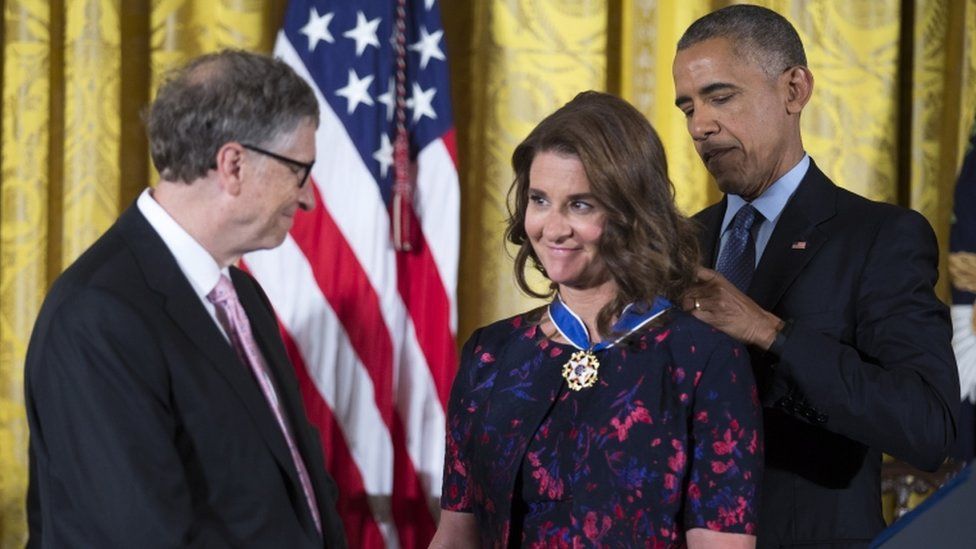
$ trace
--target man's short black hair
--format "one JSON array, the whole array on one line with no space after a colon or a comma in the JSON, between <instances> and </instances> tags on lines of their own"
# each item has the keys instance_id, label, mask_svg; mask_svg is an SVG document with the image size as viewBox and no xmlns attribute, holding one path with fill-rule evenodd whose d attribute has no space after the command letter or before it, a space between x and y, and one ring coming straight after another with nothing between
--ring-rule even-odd
<instances>
[{"instance_id":1,"label":"man's short black hair","mask_svg":"<svg viewBox=\"0 0 976 549\"><path fill-rule=\"evenodd\" d=\"M793 66L808 66L802 42L793 25L784 17L772 10L756 5L740 4L726 7L708 14L695 21L685 32L678 42L676 50L680 51L704 41L716 38L724 38L730 41L736 53L758 63L769 76L778 75Z\"/></svg>"}]
</instances>

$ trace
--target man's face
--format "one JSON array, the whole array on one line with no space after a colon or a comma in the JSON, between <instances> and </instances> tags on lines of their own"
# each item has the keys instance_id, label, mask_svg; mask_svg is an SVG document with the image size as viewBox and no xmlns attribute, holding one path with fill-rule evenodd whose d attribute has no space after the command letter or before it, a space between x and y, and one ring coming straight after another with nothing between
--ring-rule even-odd
<instances>
[{"instance_id":1,"label":"man's face","mask_svg":"<svg viewBox=\"0 0 976 549\"><path fill-rule=\"evenodd\" d=\"M784 164L796 161L789 156L798 136L797 121L787 113L788 74L770 77L749 57L736 54L729 39L716 38L701 42L678 52L673 64L676 98L676 104L685 114L688 128L698 153L723 192L740 195L748 200L755 198L793 166Z\"/></svg>"},{"instance_id":2,"label":"man's face","mask_svg":"<svg viewBox=\"0 0 976 549\"><path fill-rule=\"evenodd\" d=\"M302 169L296 165L250 150L244 150L253 164L242 190L243 206L240 227L245 252L276 247L282 243L291 227L297 210L311 210L315 204L313 185L310 175L304 186L299 187L303 173ZM312 163L315 158L315 125L309 121L302 121L292 134L263 147L270 152L303 163Z\"/></svg>"}]
</instances>

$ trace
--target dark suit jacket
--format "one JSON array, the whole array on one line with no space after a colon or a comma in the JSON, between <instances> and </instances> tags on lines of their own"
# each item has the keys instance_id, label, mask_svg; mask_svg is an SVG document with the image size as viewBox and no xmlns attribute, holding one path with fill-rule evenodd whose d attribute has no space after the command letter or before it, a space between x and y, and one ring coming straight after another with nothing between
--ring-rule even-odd
<instances>
[{"instance_id":1,"label":"dark suit jacket","mask_svg":"<svg viewBox=\"0 0 976 549\"><path fill-rule=\"evenodd\" d=\"M938 275L936 241L928 222L917 212L887 204L873 202L837 187L813 164L783 212L763 254L747 294L762 307L793 324L780 357L751 350L764 408L766 456L758 546L862 546L884 528L880 499L881 453L885 452L925 470L939 467L955 437L959 400L959 381L951 345L951 331L946 308L932 291ZM714 266L726 200L701 211L695 219L703 225L700 241L705 265Z\"/></svg>"},{"instance_id":2,"label":"dark suit jacket","mask_svg":"<svg viewBox=\"0 0 976 549\"><path fill-rule=\"evenodd\" d=\"M240 361L203 306L162 240L134 205L56 281L45 300L31 338L25 369L26 400L30 434L29 547L317 547L346 545L335 507L336 487L325 469L319 437L306 419L294 374L287 358L268 301L254 279L233 267L231 277L276 384L278 395L311 478L323 523L324 541L316 531L284 437L250 369Z\"/></svg>"}]
</instances>

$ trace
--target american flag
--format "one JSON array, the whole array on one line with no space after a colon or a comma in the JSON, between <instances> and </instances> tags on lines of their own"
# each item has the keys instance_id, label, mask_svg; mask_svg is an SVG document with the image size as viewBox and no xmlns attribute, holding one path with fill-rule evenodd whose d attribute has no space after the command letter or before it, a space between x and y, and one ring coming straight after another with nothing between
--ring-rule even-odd
<instances>
[{"instance_id":1,"label":"american flag","mask_svg":"<svg viewBox=\"0 0 976 549\"><path fill-rule=\"evenodd\" d=\"M318 207L297 215L288 239L278 249L246 255L244 265L259 281L273 303L297 373L308 415L321 432L327 468L340 486L339 506L351 547L426 547L434 531L442 474L446 402L456 365L456 294L459 230L459 186L442 23L436 0L292 0L274 51L313 86L322 110L312 179ZM394 211L414 226L401 236L411 251L398 251L394 244ZM395 155L399 120L410 147Z\"/></svg>"}]
</instances>

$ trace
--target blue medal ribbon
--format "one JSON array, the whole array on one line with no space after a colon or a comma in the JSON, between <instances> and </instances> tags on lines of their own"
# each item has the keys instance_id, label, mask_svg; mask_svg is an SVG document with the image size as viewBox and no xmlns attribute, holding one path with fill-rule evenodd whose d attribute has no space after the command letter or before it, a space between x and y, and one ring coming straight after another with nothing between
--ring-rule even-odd
<instances>
[{"instance_id":1,"label":"blue medal ribbon","mask_svg":"<svg viewBox=\"0 0 976 549\"><path fill-rule=\"evenodd\" d=\"M662 297L656 297L651 306L645 312L638 312L638 307L633 303L626 306L612 329L613 334L622 334L611 340L604 340L592 345L590 341L585 323L567 306L563 303L558 294L548 307L549 315L560 334L577 349L593 352L602 350L613 346L670 308L672 304L666 299Z\"/></svg>"}]
</instances>

